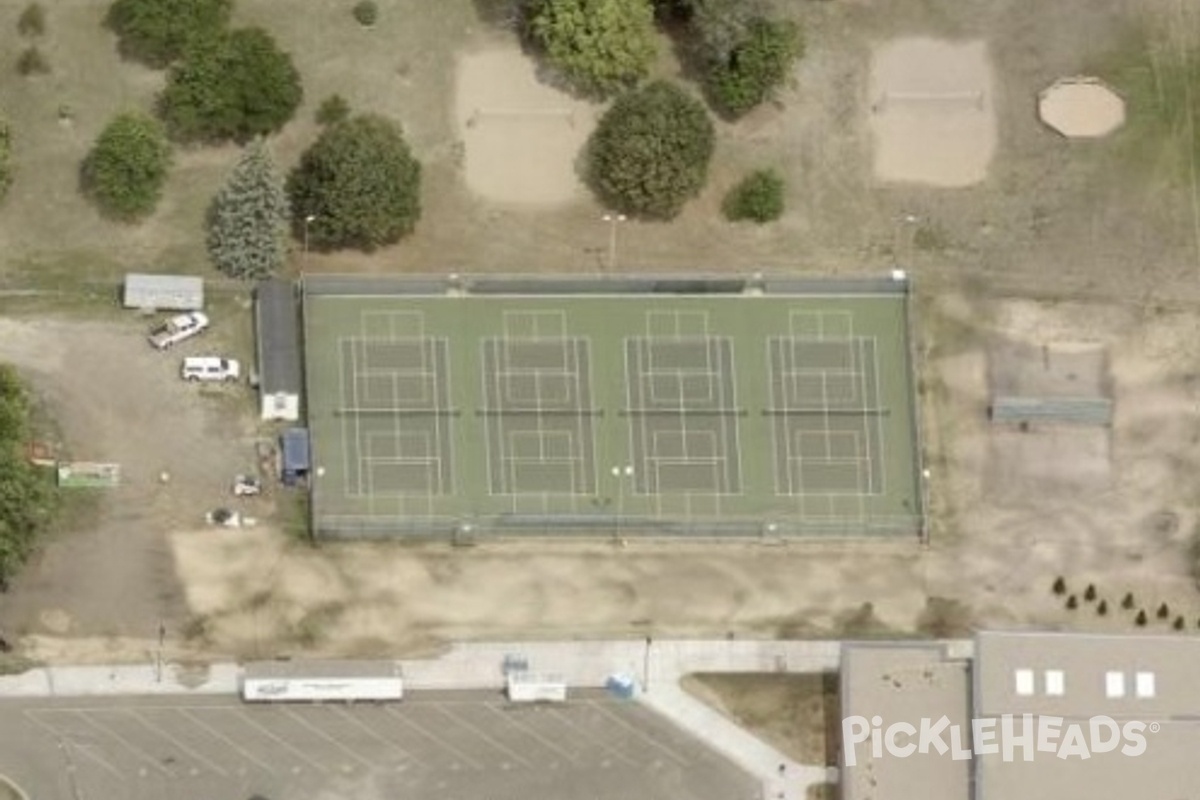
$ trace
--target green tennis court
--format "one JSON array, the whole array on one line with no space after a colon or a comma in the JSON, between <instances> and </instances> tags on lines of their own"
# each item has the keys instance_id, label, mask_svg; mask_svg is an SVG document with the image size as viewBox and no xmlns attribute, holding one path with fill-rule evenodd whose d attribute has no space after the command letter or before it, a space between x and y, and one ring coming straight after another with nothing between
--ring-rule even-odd
<instances>
[{"instance_id":1,"label":"green tennis court","mask_svg":"<svg viewBox=\"0 0 1200 800\"><path fill-rule=\"evenodd\" d=\"M363 280L309 277L304 294L308 418L313 440L313 519L316 535L339 537L644 534L709 536L917 535L922 519L905 282L825 283L769 280L755 291L737 291L738 282L486 279L478 287L429 279Z\"/></svg>"}]
</instances>

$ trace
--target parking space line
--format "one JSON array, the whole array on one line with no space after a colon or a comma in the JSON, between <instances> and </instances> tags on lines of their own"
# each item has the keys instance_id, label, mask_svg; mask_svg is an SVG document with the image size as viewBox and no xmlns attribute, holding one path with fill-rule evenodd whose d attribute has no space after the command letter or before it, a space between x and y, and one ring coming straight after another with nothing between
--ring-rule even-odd
<instances>
[{"instance_id":1,"label":"parking space line","mask_svg":"<svg viewBox=\"0 0 1200 800\"><path fill-rule=\"evenodd\" d=\"M82 711L67 712L77 715L87 724L101 733L115 739L134 754L147 762L165 775L173 778L178 777L174 772L163 767L161 763L141 748L131 742L107 726L91 719L88 714ZM93 713L105 711L107 709L90 709ZM122 709L111 709L110 712L118 712Z\"/></svg>"},{"instance_id":2,"label":"parking space line","mask_svg":"<svg viewBox=\"0 0 1200 800\"><path fill-rule=\"evenodd\" d=\"M584 738L593 742L611 755L631 766L639 766L637 761L617 750L609 744L598 738L581 726L577 724L556 708L550 708L549 713L572 729L578 732Z\"/></svg>"},{"instance_id":3,"label":"parking space line","mask_svg":"<svg viewBox=\"0 0 1200 800\"><path fill-rule=\"evenodd\" d=\"M90 752L91 745L86 745L70 741L70 732L60 732L49 723L37 719L36 715L38 711L31 711L27 710L23 712L26 718L46 731L61 746L68 743L74 748L74 752L81 753L112 774L121 783L126 783L126 777L113 765L105 759L95 754Z\"/></svg>"},{"instance_id":4,"label":"parking space line","mask_svg":"<svg viewBox=\"0 0 1200 800\"><path fill-rule=\"evenodd\" d=\"M152 723L134 710L128 708L123 710L147 729L157 733L164 738L169 740L184 753L198 761L205 763L213 770L228 778L229 773L207 757L187 746L170 734Z\"/></svg>"},{"instance_id":5,"label":"parking space line","mask_svg":"<svg viewBox=\"0 0 1200 800\"><path fill-rule=\"evenodd\" d=\"M551 740L544 737L531 727L520 724L511 714L507 714L494 704L489 703L485 706L493 713L500 717L508 724L535 739L544 746L560 755L572 763L578 763L575 757L561 748Z\"/></svg>"},{"instance_id":6,"label":"parking space line","mask_svg":"<svg viewBox=\"0 0 1200 800\"><path fill-rule=\"evenodd\" d=\"M623 728L632 732L658 750L682 766L688 766L691 762L672 749L665 746L648 736L637 727L627 722L607 709L601 704L589 699L586 704L597 709L605 716L619 724Z\"/></svg>"},{"instance_id":7,"label":"parking space line","mask_svg":"<svg viewBox=\"0 0 1200 800\"><path fill-rule=\"evenodd\" d=\"M379 734L344 708L339 706L334 708L336 711L373 738L386 746L395 750L408 760L415 760L414 756L401 747L397 744Z\"/></svg>"},{"instance_id":8,"label":"parking space line","mask_svg":"<svg viewBox=\"0 0 1200 800\"><path fill-rule=\"evenodd\" d=\"M301 717L290 709L285 707L281 707L282 713L299 723L320 737L337 747L364 766L369 769L374 766L372 762L363 758Z\"/></svg>"},{"instance_id":9,"label":"parking space line","mask_svg":"<svg viewBox=\"0 0 1200 800\"><path fill-rule=\"evenodd\" d=\"M418 733L444 749L449 751L475 768L480 770L483 766L478 762L429 731L426 731L424 727L397 713L390 707L385 706L383 710L391 716L413 729Z\"/></svg>"},{"instance_id":10,"label":"parking space line","mask_svg":"<svg viewBox=\"0 0 1200 800\"><path fill-rule=\"evenodd\" d=\"M488 743L495 749L509 756L527 767L531 766L531 762L503 745L496 739L481 728L466 721L454 715L442 705L435 706L439 712L459 725L477 735Z\"/></svg>"},{"instance_id":11,"label":"parking space line","mask_svg":"<svg viewBox=\"0 0 1200 800\"><path fill-rule=\"evenodd\" d=\"M189 709L180 707L176 710L195 724L206 731L215 738L223 742L231 749L248 760L253 762L270 774L275 775L275 770L254 756L251 752L239 745L234 741L209 725L189 713ZM216 707L198 706L191 710L209 708L223 711L233 707Z\"/></svg>"},{"instance_id":12,"label":"parking space line","mask_svg":"<svg viewBox=\"0 0 1200 800\"><path fill-rule=\"evenodd\" d=\"M306 754L253 720L250 716L243 711L238 710L234 712L246 721L250 725L256 728L276 742L297 755L303 764L309 764L321 772L328 774L329 770L310 756Z\"/></svg>"}]
</instances>

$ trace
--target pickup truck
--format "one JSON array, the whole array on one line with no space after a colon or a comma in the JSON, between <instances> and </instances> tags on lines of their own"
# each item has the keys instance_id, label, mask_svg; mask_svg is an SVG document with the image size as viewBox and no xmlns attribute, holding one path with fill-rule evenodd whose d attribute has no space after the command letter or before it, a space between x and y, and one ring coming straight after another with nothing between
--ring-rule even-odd
<instances>
[{"instance_id":1,"label":"pickup truck","mask_svg":"<svg viewBox=\"0 0 1200 800\"><path fill-rule=\"evenodd\" d=\"M172 317L151 329L148 338L151 345L157 349L162 350L168 349L175 344L197 335L207 329L209 322L208 317L200 312L190 312Z\"/></svg>"}]
</instances>

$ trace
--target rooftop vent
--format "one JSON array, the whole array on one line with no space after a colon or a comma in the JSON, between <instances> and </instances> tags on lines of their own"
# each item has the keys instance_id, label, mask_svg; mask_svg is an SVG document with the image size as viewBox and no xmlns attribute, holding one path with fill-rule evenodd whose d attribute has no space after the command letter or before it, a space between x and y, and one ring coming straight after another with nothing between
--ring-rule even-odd
<instances>
[{"instance_id":1,"label":"rooftop vent","mask_svg":"<svg viewBox=\"0 0 1200 800\"><path fill-rule=\"evenodd\" d=\"M1034 674L1032 670L1028 669L1015 669L1016 693L1020 696L1030 696L1034 694Z\"/></svg>"},{"instance_id":2,"label":"rooftop vent","mask_svg":"<svg viewBox=\"0 0 1200 800\"><path fill-rule=\"evenodd\" d=\"M1126 692L1125 683L1125 674L1122 672L1110 671L1106 673L1106 697L1110 699L1124 697Z\"/></svg>"},{"instance_id":3,"label":"rooftop vent","mask_svg":"<svg viewBox=\"0 0 1200 800\"><path fill-rule=\"evenodd\" d=\"M1064 673L1060 670L1046 670L1044 674L1045 684L1045 692L1047 696L1063 696L1065 689L1065 678Z\"/></svg>"},{"instance_id":4,"label":"rooftop vent","mask_svg":"<svg viewBox=\"0 0 1200 800\"><path fill-rule=\"evenodd\" d=\"M1155 676L1154 672L1138 672L1136 675L1136 697L1143 699L1148 699L1156 696Z\"/></svg>"}]
</instances>

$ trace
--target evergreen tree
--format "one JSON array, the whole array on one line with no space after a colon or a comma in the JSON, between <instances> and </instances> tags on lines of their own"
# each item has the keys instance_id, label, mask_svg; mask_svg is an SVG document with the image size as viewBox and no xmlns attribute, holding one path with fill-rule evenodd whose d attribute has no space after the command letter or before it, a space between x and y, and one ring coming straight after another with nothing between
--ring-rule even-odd
<instances>
[{"instance_id":1,"label":"evergreen tree","mask_svg":"<svg viewBox=\"0 0 1200 800\"><path fill-rule=\"evenodd\" d=\"M283 265L287 252L287 233L290 217L290 205L280 176L263 140L255 139L247 148L226 182L215 197L210 211L207 244L210 256L219 270L233 278L256 279L268 276Z\"/></svg>"}]
</instances>

